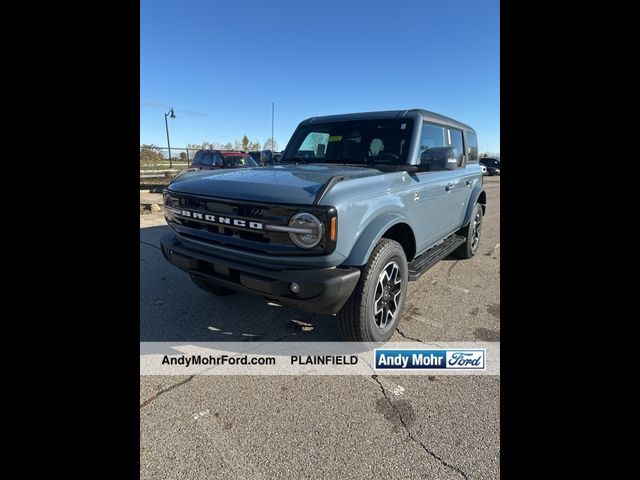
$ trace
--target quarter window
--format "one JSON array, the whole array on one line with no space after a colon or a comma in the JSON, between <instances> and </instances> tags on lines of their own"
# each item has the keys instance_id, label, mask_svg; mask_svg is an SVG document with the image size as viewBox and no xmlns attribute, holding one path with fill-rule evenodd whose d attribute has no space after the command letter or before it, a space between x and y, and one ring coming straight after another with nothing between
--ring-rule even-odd
<instances>
[{"instance_id":1,"label":"quarter window","mask_svg":"<svg viewBox=\"0 0 640 480\"><path fill-rule=\"evenodd\" d=\"M466 134L467 151L468 157L468 162L478 162L478 152L477 137L475 133L467 131Z\"/></svg>"}]
</instances>

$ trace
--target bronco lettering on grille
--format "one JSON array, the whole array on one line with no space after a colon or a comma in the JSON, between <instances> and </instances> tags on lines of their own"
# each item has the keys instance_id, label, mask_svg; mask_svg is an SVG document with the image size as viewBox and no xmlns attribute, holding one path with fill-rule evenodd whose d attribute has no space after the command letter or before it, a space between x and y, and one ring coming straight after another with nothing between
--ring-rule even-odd
<instances>
[{"instance_id":1,"label":"bronco lettering on grille","mask_svg":"<svg viewBox=\"0 0 640 480\"><path fill-rule=\"evenodd\" d=\"M235 226L259 230L264 230L264 225L260 222L248 221L241 219L230 217L200 213L182 209L178 210L173 209L173 212L183 217L196 219L216 224Z\"/></svg>"}]
</instances>

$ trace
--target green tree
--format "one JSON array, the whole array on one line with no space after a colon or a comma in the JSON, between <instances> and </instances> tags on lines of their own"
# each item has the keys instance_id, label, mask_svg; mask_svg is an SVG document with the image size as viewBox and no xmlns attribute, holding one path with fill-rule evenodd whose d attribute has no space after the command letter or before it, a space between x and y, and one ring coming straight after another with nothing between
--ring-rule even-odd
<instances>
[{"instance_id":1,"label":"green tree","mask_svg":"<svg viewBox=\"0 0 640 480\"><path fill-rule=\"evenodd\" d=\"M186 152L182 152L179 154L179 158L181 162L186 163L188 162L188 158Z\"/></svg>"},{"instance_id":2,"label":"green tree","mask_svg":"<svg viewBox=\"0 0 640 480\"><path fill-rule=\"evenodd\" d=\"M247 151L250 141L246 134L243 137L242 142L242 146L243 150Z\"/></svg>"},{"instance_id":3,"label":"green tree","mask_svg":"<svg viewBox=\"0 0 640 480\"><path fill-rule=\"evenodd\" d=\"M161 162L164 158L160 150L153 144L149 145L145 144L140 146L140 162L141 166L149 167L153 166L155 168L157 167L157 163Z\"/></svg>"}]
</instances>

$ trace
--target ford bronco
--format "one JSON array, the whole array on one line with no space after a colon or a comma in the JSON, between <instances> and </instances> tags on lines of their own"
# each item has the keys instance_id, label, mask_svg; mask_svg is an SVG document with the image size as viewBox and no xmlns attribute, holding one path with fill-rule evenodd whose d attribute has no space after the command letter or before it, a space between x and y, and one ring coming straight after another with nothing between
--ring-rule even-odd
<instances>
[{"instance_id":1,"label":"ford bronco","mask_svg":"<svg viewBox=\"0 0 640 480\"><path fill-rule=\"evenodd\" d=\"M408 282L416 279L441 259L453 253L462 258L470 258L477 252L486 205L482 171L479 164L476 132L468 126L445 116L419 109L312 117L300 123L282 154L281 164L267 167L211 171L184 170L164 191L165 218L172 231L161 238L161 250L168 261L190 274L194 284L213 295L238 291L314 313L337 314L341 332L346 341L388 341L400 320L407 293Z\"/></svg>"}]
</instances>

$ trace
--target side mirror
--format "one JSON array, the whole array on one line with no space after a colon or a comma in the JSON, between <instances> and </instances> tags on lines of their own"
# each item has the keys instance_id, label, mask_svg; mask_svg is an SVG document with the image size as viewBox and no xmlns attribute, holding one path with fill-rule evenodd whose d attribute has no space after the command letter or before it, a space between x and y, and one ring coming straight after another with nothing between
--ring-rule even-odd
<instances>
[{"instance_id":1,"label":"side mirror","mask_svg":"<svg viewBox=\"0 0 640 480\"><path fill-rule=\"evenodd\" d=\"M428 171L455 170L458 166L457 151L454 147L433 147L428 149L421 154L421 166L423 170Z\"/></svg>"},{"instance_id":2,"label":"side mirror","mask_svg":"<svg viewBox=\"0 0 640 480\"><path fill-rule=\"evenodd\" d=\"M458 165L458 156L457 151L455 147L445 147L445 170L455 170Z\"/></svg>"}]
</instances>

